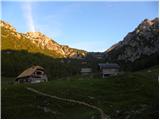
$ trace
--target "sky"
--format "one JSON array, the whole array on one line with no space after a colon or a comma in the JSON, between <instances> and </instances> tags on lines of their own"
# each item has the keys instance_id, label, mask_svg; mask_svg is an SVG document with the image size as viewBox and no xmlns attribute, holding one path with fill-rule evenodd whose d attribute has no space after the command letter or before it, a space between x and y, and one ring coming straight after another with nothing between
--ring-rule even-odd
<instances>
[{"instance_id":1,"label":"sky","mask_svg":"<svg viewBox=\"0 0 160 120\"><path fill-rule=\"evenodd\" d=\"M43 33L54 40L60 44L69 46L75 48L86 50L92 52L102 52L106 50L114 44L122 40L127 34L127 33L132 31L145 19L153 19L158 16L158 1L139 1L141 2L135 1L130 2L128 1L100 1L102 2L94 1L91 2L87 1L80 2L73 1L67 2L63 1L59 2L53 1L22 1L24 2L16 1L2 1L1 6L2 13L1 19L9 23L16 28L17 32L21 32L38 31Z\"/></svg>"}]
</instances>

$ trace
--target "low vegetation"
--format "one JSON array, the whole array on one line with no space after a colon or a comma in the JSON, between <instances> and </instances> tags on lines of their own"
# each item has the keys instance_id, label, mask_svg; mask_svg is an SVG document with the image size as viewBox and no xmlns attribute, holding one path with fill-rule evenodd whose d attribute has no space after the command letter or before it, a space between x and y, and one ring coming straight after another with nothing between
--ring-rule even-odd
<instances>
[{"instance_id":1,"label":"low vegetation","mask_svg":"<svg viewBox=\"0 0 160 120\"><path fill-rule=\"evenodd\" d=\"M158 91L159 87L158 82L158 67L156 66L152 68L130 73L125 73L121 75L116 76L103 79L102 78L82 77L78 76L53 79L46 83L32 84L14 84L14 78L2 77L2 118L100 118L100 114L95 110L82 105L75 104L54 99L53 99L39 95L27 90L26 88L29 87L33 88L42 92L64 98L73 99L85 102L96 106L100 108L111 118L158 118L159 108Z\"/></svg>"}]
</instances>

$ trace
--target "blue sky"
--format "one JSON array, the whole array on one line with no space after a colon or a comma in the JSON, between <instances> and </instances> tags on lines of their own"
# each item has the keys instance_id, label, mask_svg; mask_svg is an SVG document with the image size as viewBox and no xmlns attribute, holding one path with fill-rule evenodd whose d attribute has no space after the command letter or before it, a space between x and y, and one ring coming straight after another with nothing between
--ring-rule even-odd
<instances>
[{"instance_id":1,"label":"blue sky","mask_svg":"<svg viewBox=\"0 0 160 120\"><path fill-rule=\"evenodd\" d=\"M39 31L43 33L57 42L64 45L69 45L70 47L82 49L89 51L93 51L100 52L104 51L110 47L114 44L123 39L127 34L129 32L133 31L137 25L141 22L146 18L153 19L158 16L158 2L154 1L146 2L143 1L139 2L134 1L132 2L106 2L108 1L100 2L58 2L50 1L46 2L44 1L40 1L32 2L34 1L26 2L7 2L2 1L2 14L1 19L11 24L16 28L18 32Z\"/></svg>"}]
</instances>

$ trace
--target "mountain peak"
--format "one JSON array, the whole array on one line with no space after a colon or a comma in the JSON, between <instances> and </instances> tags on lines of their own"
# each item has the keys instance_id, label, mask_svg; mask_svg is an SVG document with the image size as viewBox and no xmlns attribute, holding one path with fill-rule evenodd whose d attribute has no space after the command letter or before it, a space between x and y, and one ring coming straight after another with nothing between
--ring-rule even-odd
<instances>
[{"instance_id":1,"label":"mountain peak","mask_svg":"<svg viewBox=\"0 0 160 120\"><path fill-rule=\"evenodd\" d=\"M56 42L42 33L40 32L27 32L25 35L25 36L33 41L41 42L45 43L52 42L56 43ZM57 44L58 44L58 43L57 42Z\"/></svg>"},{"instance_id":2,"label":"mountain peak","mask_svg":"<svg viewBox=\"0 0 160 120\"><path fill-rule=\"evenodd\" d=\"M48 37L43 34L44 33L39 32L27 32L26 35L37 38L38 37Z\"/></svg>"},{"instance_id":3,"label":"mountain peak","mask_svg":"<svg viewBox=\"0 0 160 120\"><path fill-rule=\"evenodd\" d=\"M34 39L38 39L45 40L49 40L51 39L42 33L40 32L28 32L24 35L26 35L26 37Z\"/></svg>"},{"instance_id":4,"label":"mountain peak","mask_svg":"<svg viewBox=\"0 0 160 120\"><path fill-rule=\"evenodd\" d=\"M157 53L158 52L159 44L158 40L159 28L159 20L160 19L156 18L152 20L150 20L146 19L141 22L135 30L127 34L128 35L124 37L123 41L121 41L118 43L114 45L106 51L111 60L115 60L119 61L121 60L133 62L138 59L139 59L143 56L149 56Z\"/></svg>"},{"instance_id":5,"label":"mountain peak","mask_svg":"<svg viewBox=\"0 0 160 120\"><path fill-rule=\"evenodd\" d=\"M6 28L4 29L10 30L14 32L16 32L16 30L13 26L6 22L2 20L0 20L0 26Z\"/></svg>"},{"instance_id":6,"label":"mountain peak","mask_svg":"<svg viewBox=\"0 0 160 120\"><path fill-rule=\"evenodd\" d=\"M152 25L157 23L158 21L159 23L159 18L156 18L152 20L147 19L143 19L145 20L138 26L152 26Z\"/></svg>"}]
</instances>

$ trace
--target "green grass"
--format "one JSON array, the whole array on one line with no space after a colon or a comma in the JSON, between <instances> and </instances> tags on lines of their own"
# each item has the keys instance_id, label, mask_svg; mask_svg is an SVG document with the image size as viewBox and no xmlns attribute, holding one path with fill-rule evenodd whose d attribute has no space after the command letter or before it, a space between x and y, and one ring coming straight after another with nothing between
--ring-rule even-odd
<instances>
[{"instance_id":1,"label":"green grass","mask_svg":"<svg viewBox=\"0 0 160 120\"><path fill-rule=\"evenodd\" d=\"M107 115L111 118L158 118L159 110L158 112L159 101L158 99L159 95L158 91L159 87L158 78L158 66L146 70L142 70L137 72L131 73L125 73L124 75L120 75L104 79L100 78L86 78L88 77L83 78L77 76L69 78L59 79L52 80L46 83L34 84L21 84L17 85L15 84L11 84L14 78L6 78L2 77L2 118L100 118L99 113L95 110L86 107L81 105L69 103L49 98L41 96L26 90L27 86L31 87L43 92L60 97L73 99L86 102L93 105L97 106L103 109ZM50 109L54 112L52 114L50 111L44 112L43 108L45 107Z\"/></svg>"}]
</instances>

